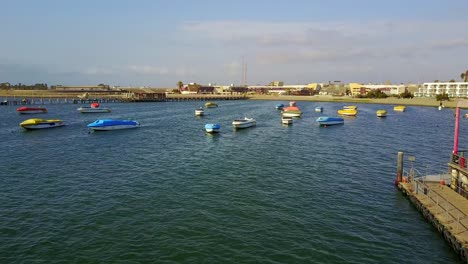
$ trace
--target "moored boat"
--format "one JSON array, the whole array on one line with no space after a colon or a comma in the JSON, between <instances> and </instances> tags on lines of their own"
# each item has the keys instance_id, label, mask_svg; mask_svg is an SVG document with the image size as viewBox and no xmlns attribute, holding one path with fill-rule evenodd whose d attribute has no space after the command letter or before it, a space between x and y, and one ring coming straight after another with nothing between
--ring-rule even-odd
<instances>
[{"instance_id":1,"label":"moored boat","mask_svg":"<svg viewBox=\"0 0 468 264\"><path fill-rule=\"evenodd\" d=\"M296 107L296 102L294 101L290 101L292 102L289 102L290 107Z\"/></svg>"},{"instance_id":2,"label":"moored boat","mask_svg":"<svg viewBox=\"0 0 468 264\"><path fill-rule=\"evenodd\" d=\"M103 119L99 119L101 120L96 120L96 121L87 125L87 127L93 130L104 130L102 131L109 130L116 130L123 129L136 128L140 126L140 123L136 121L132 120L123 120Z\"/></svg>"},{"instance_id":3,"label":"moored boat","mask_svg":"<svg viewBox=\"0 0 468 264\"><path fill-rule=\"evenodd\" d=\"M332 117L322 116L317 119L316 122L318 122L320 126L324 126L335 125L344 124L344 119L340 117Z\"/></svg>"},{"instance_id":4,"label":"moored boat","mask_svg":"<svg viewBox=\"0 0 468 264\"><path fill-rule=\"evenodd\" d=\"M400 112L404 112L406 110L406 106L395 106L394 109L394 111Z\"/></svg>"},{"instance_id":5,"label":"moored boat","mask_svg":"<svg viewBox=\"0 0 468 264\"><path fill-rule=\"evenodd\" d=\"M294 106L290 107L285 107L282 112L282 116L289 117L300 117L302 116L302 112L298 107Z\"/></svg>"},{"instance_id":6,"label":"moored boat","mask_svg":"<svg viewBox=\"0 0 468 264\"><path fill-rule=\"evenodd\" d=\"M323 112L323 107L321 106L319 106L315 108L315 112Z\"/></svg>"},{"instance_id":7,"label":"moored boat","mask_svg":"<svg viewBox=\"0 0 468 264\"><path fill-rule=\"evenodd\" d=\"M42 107L27 107L23 106L16 109L16 111L20 114L34 114L43 113L47 113L47 109Z\"/></svg>"},{"instance_id":8,"label":"moored boat","mask_svg":"<svg viewBox=\"0 0 468 264\"><path fill-rule=\"evenodd\" d=\"M377 117L386 117L387 115L387 111L382 109L378 110L376 112Z\"/></svg>"},{"instance_id":9,"label":"moored boat","mask_svg":"<svg viewBox=\"0 0 468 264\"><path fill-rule=\"evenodd\" d=\"M96 107L89 107L83 106L76 109L81 113L107 113L112 111L108 108Z\"/></svg>"},{"instance_id":10,"label":"moored boat","mask_svg":"<svg viewBox=\"0 0 468 264\"><path fill-rule=\"evenodd\" d=\"M210 108L214 108L219 106L215 103L213 102L212 102L207 102L205 105L205 107Z\"/></svg>"},{"instance_id":11,"label":"moored boat","mask_svg":"<svg viewBox=\"0 0 468 264\"><path fill-rule=\"evenodd\" d=\"M358 107L353 105L349 105L351 106L344 106L343 109L346 110L357 110Z\"/></svg>"},{"instance_id":12,"label":"moored boat","mask_svg":"<svg viewBox=\"0 0 468 264\"><path fill-rule=\"evenodd\" d=\"M281 123L282 121L282 124L288 125L293 123L293 118L291 117L286 116L282 116Z\"/></svg>"},{"instance_id":13,"label":"moored boat","mask_svg":"<svg viewBox=\"0 0 468 264\"><path fill-rule=\"evenodd\" d=\"M256 120L252 118L248 118L246 117L242 119L235 119L232 123L232 125L236 128L246 128L251 127L256 125Z\"/></svg>"},{"instance_id":14,"label":"moored boat","mask_svg":"<svg viewBox=\"0 0 468 264\"><path fill-rule=\"evenodd\" d=\"M205 127L206 132L211 133L218 133L220 130L221 126L218 124L206 124Z\"/></svg>"},{"instance_id":15,"label":"moored boat","mask_svg":"<svg viewBox=\"0 0 468 264\"><path fill-rule=\"evenodd\" d=\"M274 109L281 110L284 108L284 104L278 104L274 107L276 108Z\"/></svg>"},{"instance_id":16,"label":"moored boat","mask_svg":"<svg viewBox=\"0 0 468 264\"><path fill-rule=\"evenodd\" d=\"M204 111L202 107L200 107L200 108L195 110L195 115L198 116L203 116L204 115Z\"/></svg>"},{"instance_id":17,"label":"moored boat","mask_svg":"<svg viewBox=\"0 0 468 264\"><path fill-rule=\"evenodd\" d=\"M51 119L47 120L43 119L29 119L20 123L20 126L24 128L24 129L33 130L51 128L63 126L65 125L63 121L58 119Z\"/></svg>"},{"instance_id":18,"label":"moored boat","mask_svg":"<svg viewBox=\"0 0 468 264\"><path fill-rule=\"evenodd\" d=\"M357 114L357 110L353 109L342 109L337 111L337 113L340 115L352 116L356 116Z\"/></svg>"}]
</instances>

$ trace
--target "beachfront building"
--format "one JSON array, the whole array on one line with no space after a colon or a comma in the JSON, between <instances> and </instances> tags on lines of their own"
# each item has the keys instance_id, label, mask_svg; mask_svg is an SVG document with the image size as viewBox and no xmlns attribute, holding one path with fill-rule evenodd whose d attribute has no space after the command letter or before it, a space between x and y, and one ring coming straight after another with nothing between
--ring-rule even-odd
<instances>
[{"instance_id":1,"label":"beachfront building","mask_svg":"<svg viewBox=\"0 0 468 264\"><path fill-rule=\"evenodd\" d=\"M353 83L349 83L349 87L351 94L351 95L355 96L360 95L366 95L369 91L374 90L379 90L383 92L388 95L398 95L404 92L405 92L405 90L406 86L402 84L398 85L388 84L367 84Z\"/></svg>"},{"instance_id":2,"label":"beachfront building","mask_svg":"<svg viewBox=\"0 0 468 264\"><path fill-rule=\"evenodd\" d=\"M446 93L449 97L468 98L468 82L432 82L430 83L424 83L415 94L416 97L436 97L436 95L442 94Z\"/></svg>"}]
</instances>

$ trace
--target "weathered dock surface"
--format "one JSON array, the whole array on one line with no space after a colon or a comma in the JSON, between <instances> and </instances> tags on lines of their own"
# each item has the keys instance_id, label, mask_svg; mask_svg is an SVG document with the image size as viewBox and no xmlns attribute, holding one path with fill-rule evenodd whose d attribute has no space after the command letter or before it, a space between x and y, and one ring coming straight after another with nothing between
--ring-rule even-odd
<instances>
[{"instance_id":1,"label":"weathered dock surface","mask_svg":"<svg viewBox=\"0 0 468 264\"><path fill-rule=\"evenodd\" d=\"M464 197L445 184L444 179L440 182L426 182L423 178L413 180L410 182L402 182L398 183L398 187L410 200L423 215L443 236L456 253L468 264L468 200Z\"/></svg>"}]
</instances>

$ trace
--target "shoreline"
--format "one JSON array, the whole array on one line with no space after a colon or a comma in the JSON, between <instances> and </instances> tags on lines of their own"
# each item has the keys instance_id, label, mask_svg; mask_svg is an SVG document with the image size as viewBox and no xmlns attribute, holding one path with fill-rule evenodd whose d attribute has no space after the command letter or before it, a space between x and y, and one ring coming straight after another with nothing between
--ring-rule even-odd
<instances>
[{"instance_id":1,"label":"shoreline","mask_svg":"<svg viewBox=\"0 0 468 264\"><path fill-rule=\"evenodd\" d=\"M289 101L300 101L323 102L348 103L371 104L399 105L412 106L417 106L438 107L440 103L434 98L424 97L420 97L409 99L399 99L395 97L390 97L383 99L355 98L347 96L316 95L312 96L300 96L278 95L248 95L244 97L249 100ZM82 92L58 92L50 91L28 90L0 90L0 98L5 97L32 98L36 98L40 97L45 98L74 98L78 99L78 95L82 95ZM97 94L90 93L89 98L96 98L117 99L121 96L114 94L95 93ZM447 108L456 108L458 102L466 99L458 98L454 98L449 101L442 101L443 105ZM200 94L195 96L201 99L208 98L211 100L216 100L215 97L223 95L209 95ZM176 97L181 98L186 96L178 94ZM167 98L173 98L169 94ZM189 97L194 95L186 95ZM463 108L468 108L468 107L460 107Z\"/></svg>"},{"instance_id":2,"label":"shoreline","mask_svg":"<svg viewBox=\"0 0 468 264\"><path fill-rule=\"evenodd\" d=\"M417 106L438 107L441 103L434 98L425 98L399 99L394 97L390 97L383 99L356 98L344 96L343 97L329 96L324 95L308 96L283 96L269 95L249 95L247 99L254 100L263 100L286 101L302 101L325 102L348 103L377 104L399 105L412 106ZM449 101L442 101L444 107L449 108L455 108L459 100L463 100L464 99L452 99Z\"/></svg>"}]
</instances>

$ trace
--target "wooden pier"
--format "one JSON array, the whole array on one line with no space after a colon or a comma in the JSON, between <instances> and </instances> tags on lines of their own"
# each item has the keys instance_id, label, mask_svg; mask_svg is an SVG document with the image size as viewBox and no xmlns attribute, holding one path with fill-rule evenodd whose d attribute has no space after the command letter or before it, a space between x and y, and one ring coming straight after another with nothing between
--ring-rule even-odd
<instances>
[{"instance_id":1,"label":"wooden pier","mask_svg":"<svg viewBox=\"0 0 468 264\"><path fill-rule=\"evenodd\" d=\"M459 184L462 180L461 172L462 168L456 169L459 165L452 159L449 164L449 169L450 173L446 173L437 175L427 175L420 177L416 177L413 168L405 176L402 172L402 158L403 154L401 152L399 153L397 179L396 184L398 189L402 191L429 222L437 229L452 248L460 257L464 262L468 263L468 206L467 193L463 185ZM400 164L400 154L401 154L401 167ZM398 175L402 175L399 180Z\"/></svg>"}]
</instances>

